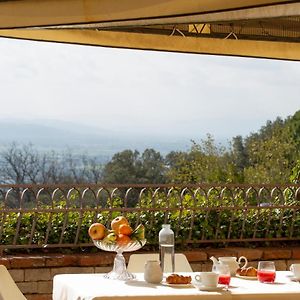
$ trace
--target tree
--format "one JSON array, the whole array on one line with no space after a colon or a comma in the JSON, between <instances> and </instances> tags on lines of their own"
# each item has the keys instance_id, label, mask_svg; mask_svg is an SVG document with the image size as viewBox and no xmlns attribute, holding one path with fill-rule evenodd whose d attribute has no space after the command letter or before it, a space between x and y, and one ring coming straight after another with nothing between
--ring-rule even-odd
<instances>
[{"instance_id":1,"label":"tree","mask_svg":"<svg viewBox=\"0 0 300 300\"><path fill-rule=\"evenodd\" d=\"M300 160L298 160L295 164L293 168L292 169L291 175L290 177L290 181L295 184L299 184L300 182Z\"/></svg>"},{"instance_id":2,"label":"tree","mask_svg":"<svg viewBox=\"0 0 300 300\"><path fill-rule=\"evenodd\" d=\"M41 155L39 161L40 179L40 183L45 184L55 184L62 183L64 180L64 167L62 163L60 162L58 154L53 151L52 152L46 153Z\"/></svg>"},{"instance_id":3,"label":"tree","mask_svg":"<svg viewBox=\"0 0 300 300\"><path fill-rule=\"evenodd\" d=\"M146 149L143 153L141 157L141 176L140 180L144 183L164 183L165 181L165 169L164 160L160 153L155 151L154 149Z\"/></svg>"},{"instance_id":4,"label":"tree","mask_svg":"<svg viewBox=\"0 0 300 300\"><path fill-rule=\"evenodd\" d=\"M103 181L106 183L120 183L118 184L127 183L135 183L139 182L139 175L141 172L141 163L139 159L139 153L136 149L135 151L129 150L125 150L115 154L112 158L105 166L103 170Z\"/></svg>"},{"instance_id":5,"label":"tree","mask_svg":"<svg viewBox=\"0 0 300 300\"><path fill-rule=\"evenodd\" d=\"M172 182L188 184L203 183L235 182L236 176L236 170L225 148L221 146L217 146L212 136L208 134L206 140L201 140L200 144L193 142L190 150L186 153L173 153L168 157L169 164L170 166L167 173L168 180Z\"/></svg>"},{"instance_id":6,"label":"tree","mask_svg":"<svg viewBox=\"0 0 300 300\"><path fill-rule=\"evenodd\" d=\"M246 138L245 145L249 161L249 166L244 169L245 181L248 183L284 183L288 182L293 163L297 158L297 147L290 133L290 129L286 120L284 123L279 117L274 122L268 121L266 126L262 127L259 133L253 134Z\"/></svg>"},{"instance_id":7,"label":"tree","mask_svg":"<svg viewBox=\"0 0 300 300\"><path fill-rule=\"evenodd\" d=\"M96 157L92 157L92 158L84 156L82 158L83 169L84 167L85 180L90 183L94 183L96 184L102 181L103 165L98 162Z\"/></svg>"},{"instance_id":8,"label":"tree","mask_svg":"<svg viewBox=\"0 0 300 300\"><path fill-rule=\"evenodd\" d=\"M152 149L145 149L141 156L137 150L134 151L130 150L125 150L121 152L115 154L109 162L105 166L103 170L103 182L108 183L165 183L165 169L164 160L160 153Z\"/></svg>"},{"instance_id":9,"label":"tree","mask_svg":"<svg viewBox=\"0 0 300 300\"><path fill-rule=\"evenodd\" d=\"M288 127L288 132L290 136L294 144L295 142L295 147L296 151L295 155L298 159L300 156L300 110L299 110L291 117L287 119L286 123Z\"/></svg>"},{"instance_id":10,"label":"tree","mask_svg":"<svg viewBox=\"0 0 300 300\"><path fill-rule=\"evenodd\" d=\"M1 153L1 165L0 169L1 175L1 183L21 184L28 183L38 183L39 165L39 156L37 152L33 148L32 144L20 146L13 142L10 146Z\"/></svg>"},{"instance_id":11,"label":"tree","mask_svg":"<svg viewBox=\"0 0 300 300\"><path fill-rule=\"evenodd\" d=\"M248 156L245 148L244 143L242 136L238 135L239 136L233 137L232 142L232 155L233 161L239 171L242 171L248 164Z\"/></svg>"},{"instance_id":12,"label":"tree","mask_svg":"<svg viewBox=\"0 0 300 300\"><path fill-rule=\"evenodd\" d=\"M4 184L51 184L74 183L97 183L101 181L102 175L102 165L97 162L96 158L92 158L82 155L75 158L71 152L60 154L58 154L53 151L49 153L40 153L34 149L32 144L26 145L19 145L14 143L2 151L0 158L0 171L1 173L0 182Z\"/></svg>"}]
</instances>

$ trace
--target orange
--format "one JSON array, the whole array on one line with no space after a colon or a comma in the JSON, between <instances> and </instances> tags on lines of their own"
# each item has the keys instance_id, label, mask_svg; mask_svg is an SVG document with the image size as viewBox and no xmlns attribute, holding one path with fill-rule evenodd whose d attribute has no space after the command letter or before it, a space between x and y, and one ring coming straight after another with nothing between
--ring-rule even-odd
<instances>
[{"instance_id":1,"label":"orange","mask_svg":"<svg viewBox=\"0 0 300 300\"><path fill-rule=\"evenodd\" d=\"M131 225L125 224L121 224L119 227L119 234L123 234L129 236L131 235L133 231L131 227L129 226Z\"/></svg>"},{"instance_id":2,"label":"orange","mask_svg":"<svg viewBox=\"0 0 300 300\"><path fill-rule=\"evenodd\" d=\"M117 240L117 244L120 246L125 246L127 245L132 241L130 237L124 234L119 234Z\"/></svg>"}]
</instances>

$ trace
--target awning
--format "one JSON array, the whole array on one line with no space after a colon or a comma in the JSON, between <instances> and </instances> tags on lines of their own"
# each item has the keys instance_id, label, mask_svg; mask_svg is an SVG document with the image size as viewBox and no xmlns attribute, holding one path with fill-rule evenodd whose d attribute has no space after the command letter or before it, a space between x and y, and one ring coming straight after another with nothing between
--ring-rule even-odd
<instances>
[{"instance_id":1,"label":"awning","mask_svg":"<svg viewBox=\"0 0 300 300\"><path fill-rule=\"evenodd\" d=\"M0 36L4 37L44 41L111 47L192 53L254 57L293 60L300 60L300 1L260 1L246 0L242 1L206 0L81 0L9 0L0 2Z\"/></svg>"}]
</instances>

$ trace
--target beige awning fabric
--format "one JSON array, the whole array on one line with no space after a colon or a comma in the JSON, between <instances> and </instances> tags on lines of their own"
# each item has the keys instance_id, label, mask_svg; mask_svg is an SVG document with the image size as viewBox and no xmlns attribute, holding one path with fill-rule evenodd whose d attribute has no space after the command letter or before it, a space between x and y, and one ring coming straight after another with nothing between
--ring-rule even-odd
<instances>
[{"instance_id":1,"label":"beige awning fabric","mask_svg":"<svg viewBox=\"0 0 300 300\"><path fill-rule=\"evenodd\" d=\"M237 11L241 9L252 8L258 8L263 9L268 6L292 3L296 1L252 0L195 0L191 1L183 0L13 0L9 1L0 1L0 28L16 28L38 26L44 26L70 24L86 24L96 22L102 23L107 22L118 22L119 26L124 22L133 21L139 21L138 24L143 25L146 20L160 19L169 18L168 22L174 22L178 16L182 18L197 15L219 12ZM264 13L267 14L267 8Z\"/></svg>"},{"instance_id":2,"label":"beige awning fabric","mask_svg":"<svg viewBox=\"0 0 300 300\"><path fill-rule=\"evenodd\" d=\"M191 53L269 58L291 60L300 60L300 1L260 1L246 0L242 1L206 0L98 0L13 0L0 2L0 36L10 38L111 47Z\"/></svg>"}]
</instances>

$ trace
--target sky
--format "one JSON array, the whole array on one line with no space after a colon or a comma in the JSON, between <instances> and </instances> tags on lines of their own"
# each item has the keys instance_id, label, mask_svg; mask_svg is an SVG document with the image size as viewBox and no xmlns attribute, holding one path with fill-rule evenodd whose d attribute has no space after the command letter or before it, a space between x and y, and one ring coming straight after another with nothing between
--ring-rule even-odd
<instances>
[{"instance_id":1,"label":"sky","mask_svg":"<svg viewBox=\"0 0 300 300\"><path fill-rule=\"evenodd\" d=\"M119 49L14 40L0 38L0 74L1 98L0 119L33 121L54 120L83 124L97 128L111 130L122 133L142 134L150 134L154 136L174 136L195 139L209 133L218 138L230 138L239 134L244 136L256 131L269 120L273 120L278 116L285 118L300 109L300 63L294 62L259 59L188 54L183 54Z\"/></svg>"}]
</instances>

